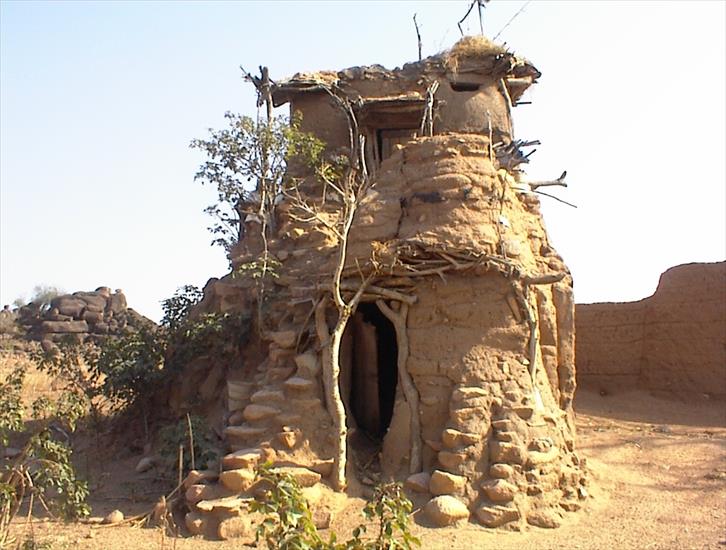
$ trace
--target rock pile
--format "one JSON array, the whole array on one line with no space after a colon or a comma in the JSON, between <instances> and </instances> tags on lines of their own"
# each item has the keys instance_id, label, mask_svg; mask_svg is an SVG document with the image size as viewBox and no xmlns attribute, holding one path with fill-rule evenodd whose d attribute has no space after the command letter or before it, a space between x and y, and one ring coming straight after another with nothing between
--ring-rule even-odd
<instances>
[{"instance_id":1,"label":"rock pile","mask_svg":"<svg viewBox=\"0 0 726 550\"><path fill-rule=\"evenodd\" d=\"M64 338L70 336L83 340L90 338L97 340L107 336L121 334L127 327L134 328L154 323L127 306L125 294L119 289L112 293L108 287L100 287L91 292L81 291L56 297L51 302L47 309L42 309L38 304L32 303L20 308L18 312L18 322L26 328L31 339L38 340L46 347Z\"/></svg>"}]
</instances>

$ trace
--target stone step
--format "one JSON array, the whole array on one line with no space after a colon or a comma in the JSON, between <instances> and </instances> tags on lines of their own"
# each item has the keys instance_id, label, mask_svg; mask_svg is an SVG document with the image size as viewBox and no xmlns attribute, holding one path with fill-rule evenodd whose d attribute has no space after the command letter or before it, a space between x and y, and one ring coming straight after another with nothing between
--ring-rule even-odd
<instances>
[{"instance_id":1,"label":"stone step","mask_svg":"<svg viewBox=\"0 0 726 550\"><path fill-rule=\"evenodd\" d=\"M223 432L226 437L230 438L243 439L243 440L258 437L266 432L266 428L262 427L255 427L245 424L238 426L229 426L225 428Z\"/></svg>"},{"instance_id":2,"label":"stone step","mask_svg":"<svg viewBox=\"0 0 726 550\"><path fill-rule=\"evenodd\" d=\"M294 376L285 381L284 384L285 388L291 391L296 392L303 392L311 390L315 388L317 384L313 381L299 376Z\"/></svg>"},{"instance_id":3,"label":"stone step","mask_svg":"<svg viewBox=\"0 0 726 550\"><path fill-rule=\"evenodd\" d=\"M255 404L268 404L272 402L277 403L282 402L286 399L284 393L280 390L265 388L253 393L250 397L250 401Z\"/></svg>"},{"instance_id":4,"label":"stone step","mask_svg":"<svg viewBox=\"0 0 726 550\"><path fill-rule=\"evenodd\" d=\"M251 404L244 408L243 415L246 421L251 421L262 420L276 416L281 413L281 410L275 407L259 404Z\"/></svg>"},{"instance_id":5,"label":"stone step","mask_svg":"<svg viewBox=\"0 0 726 550\"><path fill-rule=\"evenodd\" d=\"M321 475L307 468L302 467L284 466L279 466L272 469L273 472L289 475L294 478L301 487L311 487L321 481Z\"/></svg>"},{"instance_id":6,"label":"stone step","mask_svg":"<svg viewBox=\"0 0 726 550\"><path fill-rule=\"evenodd\" d=\"M263 451L259 448L246 448L235 451L224 456L222 460L222 466L223 470L228 470L242 468L254 468L264 455Z\"/></svg>"},{"instance_id":7,"label":"stone step","mask_svg":"<svg viewBox=\"0 0 726 550\"><path fill-rule=\"evenodd\" d=\"M254 498L243 498L233 496L216 499L208 500L203 500L196 503L196 508L204 512L215 512L222 511L232 513L247 509Z\"/></svg>"}]
</instances>

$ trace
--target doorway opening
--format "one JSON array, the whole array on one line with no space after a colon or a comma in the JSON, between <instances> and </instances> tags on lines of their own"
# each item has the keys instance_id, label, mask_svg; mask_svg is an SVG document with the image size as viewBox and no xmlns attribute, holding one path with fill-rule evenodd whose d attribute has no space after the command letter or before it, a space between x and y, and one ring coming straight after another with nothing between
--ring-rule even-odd
<instances>
[{"instance_id":1,"label":"doorway opening","mask_svg":"<svg viewBox=\"0 0 726 550\"><path fill-rule=\"evenodd\" d=\"M387 432L393 413L398 376L397 368L398 350L395 328L374 303L361 303L348 326L351 331L350 340L350 390L347 396L351 412L356 424L369 438L380 443Z\"/></svg>"}]
</instances>

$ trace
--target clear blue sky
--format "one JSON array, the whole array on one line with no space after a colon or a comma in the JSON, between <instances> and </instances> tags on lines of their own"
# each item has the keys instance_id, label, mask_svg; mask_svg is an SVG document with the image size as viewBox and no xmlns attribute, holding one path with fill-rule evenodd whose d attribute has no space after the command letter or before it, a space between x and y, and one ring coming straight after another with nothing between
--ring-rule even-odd
<instances>
[{"instance_id":1,"label":"clear blue sky","mask_svg":"<svg viewBox=\"0 0 726 550\"><path fill-rule=\"evenodd\" d=\"M208 277L224 275L227 264L221 249L211 247L203 208L215 195L192 180L201 156L188 148L189 141L222 124L224 110L254 113L254 93L240 78L239 64L251 69L265 63L277 79L298 71L377 63L393 68L417 56L412 14L417 11L426 56L450 46L460 37L456 24L469 3L461 1L437 2L14 2L0 1L0 305L30 294L35 284L55 285L74 292L103 285L124 289L131 306L158 320L160 301L186 282L203 286ZM532 177L552 178L566 168L571 187L558 193L580 207L576 210L544 198L544 212L552 241L573 271L578 302L639 299L653 292L659 274L669 266L690 261L719 261L726 257L725 130L726 3L719 1L638 2L532 1L499 38L532 61L544 74L527 98L534 103L514 110L517 137L542 140L528 171ZM526 2L493 0L485 10L485 33L495 35ZM479 31L475 15L464 25L471 34Z\"/></svg>"}]
</instances>

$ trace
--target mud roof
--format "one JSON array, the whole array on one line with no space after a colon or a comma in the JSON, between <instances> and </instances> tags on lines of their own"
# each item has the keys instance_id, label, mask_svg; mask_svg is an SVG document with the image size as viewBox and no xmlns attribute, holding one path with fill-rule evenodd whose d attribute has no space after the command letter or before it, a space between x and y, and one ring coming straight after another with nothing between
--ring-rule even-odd
<instances>
[{"instance_id":1,"label":"mud roof","mask_svg":"<svg viewBox=\"0 0 726 550\"><path fill-rule=\"evenodd\" d=\"M324 71L308 73L299 73L290 78L274 83L272 87L272 95L274 106L280 106L290 101L299 94L321 92L327 88L338 87L363 100L367 100L354 90L352 84L363 81L397 81L401 87L409 89L406 96L413 100L420 98L431 81L444 77L453 82L464 80L471 74L505 79L512 101L516 101L542 74L525 58L516 55L482 36L463 37L450 49L416 62L408 63L401 67L390 70L380 65L356 66L336 71ZM376 102L383 98L377 97Z\"/></svg>"}]
</instances>

